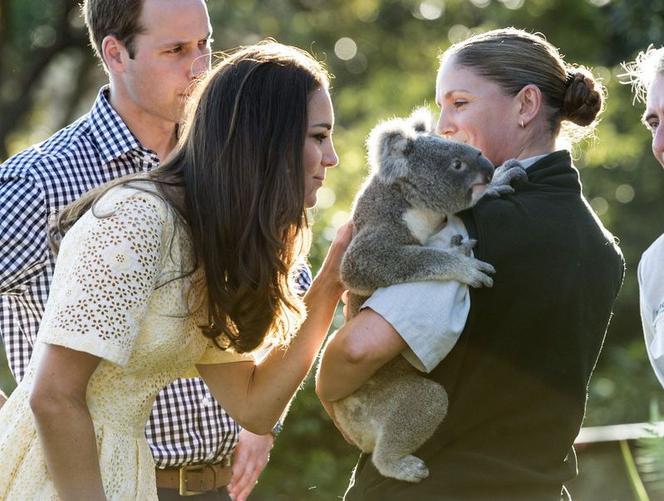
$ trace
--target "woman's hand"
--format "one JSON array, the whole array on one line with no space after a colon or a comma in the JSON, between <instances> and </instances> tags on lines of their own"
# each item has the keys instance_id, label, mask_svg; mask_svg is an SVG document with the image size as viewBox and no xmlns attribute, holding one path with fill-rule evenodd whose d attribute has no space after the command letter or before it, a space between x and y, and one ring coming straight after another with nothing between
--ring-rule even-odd
<instances>
[{"instance_id":1,"label":"woman's hand","mask_svg":"<svg viewBox=\"0 0 664 501\"><path fill-rule=\"evenodd\" d=\"M340 226L317 275L314 281L324 282L327 287L333 287L339 298L344 289L340 271L342 259L347 248L351 241L353 234L353 225L351 220Z\"/></svg>"},{"instance_id":2,"label":"woman's hand","mask_svg":"<svg viewBox=\"0 0 664 501\"><path fill-rule=\"evenodd\" d=\"M349 297L348 298L349 292L350 291L346 290L342 293L341 298L341 300L343 304L343 306L342 310L345 321L347 322L350 320L349 315L348 305Z\"/></svg>"},{"instance_id":3,"label":"woman's hand","mask_svg":"<svg viewBox=\"0 0 664 501\"><path fill-rule=\"evenodd\" d=\"M342 257L352 237L352 224L347 223L339 229L320 270L304 298L307 309L307 317L287 349L274 348L257 364L242 362L212 365L197 365L198 370L217 400L240 425L258 435L269 433L309 372L330 327L343 287L340 277L340 268Z\"/></svg>"}]
</instances>

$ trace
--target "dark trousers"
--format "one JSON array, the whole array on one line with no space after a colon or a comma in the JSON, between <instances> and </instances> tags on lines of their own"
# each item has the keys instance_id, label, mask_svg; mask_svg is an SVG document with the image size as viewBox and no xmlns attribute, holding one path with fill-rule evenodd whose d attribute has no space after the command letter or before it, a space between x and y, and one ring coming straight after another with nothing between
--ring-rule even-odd
<instances>
[{"instance_id":1,"label":"dark trousers","mask_svg":"<svg viewBox=\"0 0 664 501\"><path fill-rule=\"evenodd\" d=\"M157 488L159 501L177 501L181 500L200 501L230 501L230 498L225 487L221 487L216 491L212 491L201 494L190 496L180 496L178 489Z\"/></svg>"}]
</instances>

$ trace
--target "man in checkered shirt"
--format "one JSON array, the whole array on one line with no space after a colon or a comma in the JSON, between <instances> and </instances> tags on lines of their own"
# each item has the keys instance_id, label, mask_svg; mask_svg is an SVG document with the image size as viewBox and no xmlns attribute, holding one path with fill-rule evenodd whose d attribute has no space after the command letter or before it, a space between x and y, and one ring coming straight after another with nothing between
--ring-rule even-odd
<instances>
[{"instance_id":1,"label":"man in checkered shirt","mask_svg":"<svg viewBox=\"0 0 664 501\"><path fill-rule=\"evenodd\" d=\"M109 85L102 88L90 112L44 141L7 160L0 168L0 329L11 370L17 381L21 381L30 358L47 297L55 259L47 245L47 220L54 213L90 189L123 175L150 170L166 157L176 142L177 123L181 120L184 102L196 77L210 68L211 28L204 0L86 0L83 9L91 41L109 77ZM158 396L145 432L157 466L157 485L160 499L179 499L184 492L203 492L194 499L229 499L224 484L234 500L246 500L267 462L274 435L257 436L239 428L212 397L201 379L178 379ZM311 279L306 268L297 281L306 289ZM231 454L233 458L232 472L228 464ZM0 393L0 405L5 402Z\"/></svg>"}]
</instances>

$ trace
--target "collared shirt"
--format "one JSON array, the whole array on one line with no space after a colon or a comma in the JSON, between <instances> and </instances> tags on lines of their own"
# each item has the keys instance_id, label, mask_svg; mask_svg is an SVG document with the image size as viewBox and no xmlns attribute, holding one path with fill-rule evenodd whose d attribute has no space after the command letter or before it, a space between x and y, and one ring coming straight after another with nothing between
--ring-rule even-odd
<instances>
[{"instance_id":1,"label":"collared shirt","mask_svg":"<svg viewBox=\"0 0 664 501\"><path fill-rule=\"evenodd\" d=\"M29 361L48 294L55 261L47 242L47 226L48 218L90 189L122 176L150 170L160 164L157 154L141 145L109 103L107 88L102 88L90 112L44 141L15 155L0 166L0 330L4 343L10 368L17 382L22 379ZM202 380L196 378L177 380L161 392L155 401L152 413L145 432L156 463L161 468L201 462L219 462L229 455L237 441L239 428L213 398ZM308 268L302 270L297 281L304 290L311 281Z\"/></svg>"},{"instance_id":2,"label":"collared shirt","mask_svg":"<svg viewBox=\"0 0 664 501\"><path fill-rule=\"evenodd\" d=\"M640 309L646 348L649 359L655 373L661 385L664 386L664 235L661 235L643 254L638 267L638 279L640 295Z\"/></svg>"},{"instance_id":3,"label":"collared shirt","mask_svg":"<svg viewBox=\"0 0 664 501\"><path fill-rule=\"evenodd\" d=\"M470 310L470 297L468 285L452 280L445 281L427 281L403 283L377 289L364 304L362 308L370 308L380 314L396 330L408 347L401 354L417 370L429 373L448 355L457 342L465 326ZM469 238L467 230L463 222L459 217L452 215L443 229L428 240L426 245L442 249L451 249L451 238L460 234L464 240ZM527 169L547 154L524 159L519 161L523 168Z\"/></svg>"}]
</instances>

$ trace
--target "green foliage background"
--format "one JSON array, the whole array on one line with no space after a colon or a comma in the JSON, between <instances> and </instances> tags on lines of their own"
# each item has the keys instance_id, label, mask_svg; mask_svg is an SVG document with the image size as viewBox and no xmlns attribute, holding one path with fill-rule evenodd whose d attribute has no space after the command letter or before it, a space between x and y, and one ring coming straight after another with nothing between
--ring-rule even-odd
<instances>
[{"instance_id":1,"label":"green foliage background","mask_svg":"<svg viewBox=\"0 0 664 501\"><path fill-rule=\"evenodd\" d=\"M544 33L562 52L568 61L591 66L608 88L607 108L595 138L573 150L588 199L606 225L619 238L627 263L626 279L591 387L585 425L599 425L649 420L652 405L661 405L663 395L646 359L639 318L636 267L640 254L664 229L664 174L650 153L650 137L639 121L644 106L633 103L629 88L618 83L619 62L632 59L638 49L664 41L664 0L226 0L208 0L217 50L227 49L269 37L305 48L324 59L335 76L332 89L337 118L335 141L341 161L338 168L329 172L319 207L313 212L315 240L311 256L312 268L317 269L337 226L347 219L354 193L365 175L364 138L379 119L404 114L423 102L433 106L437 55L453 42L474 33L498 27L514 26ZM0 0L0 160L39 140L86 111L104 77L88 49L74 0ZM341 496L356 455L331 426L316 399L309 380L297 398L265 472L251 499L261 500L334 499ZM348 60L340 59L334 47L342 37L353 40L357 53ZM14 385L5 366L0 369L0 387L9 392Z\"/></svg>"}]
</instances>

